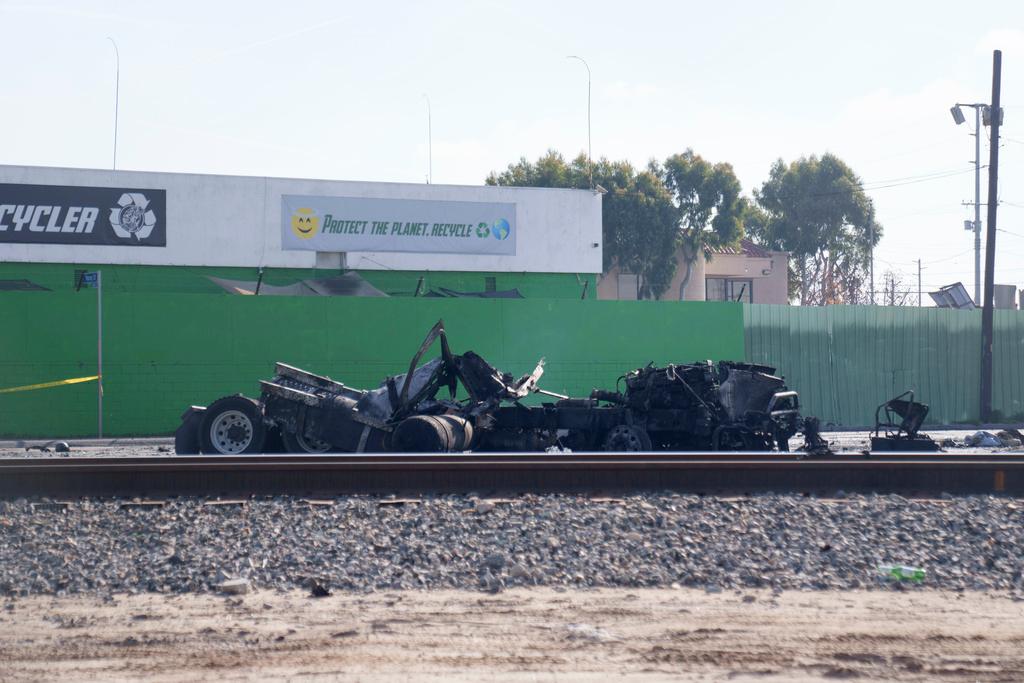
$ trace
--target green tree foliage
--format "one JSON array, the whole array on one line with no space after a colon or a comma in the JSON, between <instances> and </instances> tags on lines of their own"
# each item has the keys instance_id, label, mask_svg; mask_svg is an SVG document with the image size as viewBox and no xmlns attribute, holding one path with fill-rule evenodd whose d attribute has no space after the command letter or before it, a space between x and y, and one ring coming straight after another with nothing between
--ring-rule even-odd
<instances>
[{"instance_id":1,"label":"green tree foliage","mask_svg":"<svg viewBox=\"0 0 1024 683\"><path fill-rule=\"evenodd\" d=\"M731 166L725 163L712 164L688 149L683 153L670 156L661 167L652 166L652 170L662 177L666 187L672 195L678 216L678 242L682 248L686 270L682 284L683 289L689 281L695 261L705 251L705 247L717 247L735 244L744 235L743 222L747 201L740 196L741 186Z\"/></svg>"},{"instance_id":2,"label":"green tree foliage","mask_svg":"<svg viewBox=\"0 0 1024 683\"><path fill-rule=\"evenodd\" d=\"M693 263L705 247L735 243L742 235L742 218L746 203L740 196L740 186L729 164L710 164L691 151L668 158L663 165L653 162L645 170L638 170L626 161L613 162L603 158L594 164L594 182L607 190L603 200L604 273L617 266L623 271L638 274L638 297L659 298L664 295L677 271L677 249L682 248L686 270L683 282L688 281ZM550 151L535 163L522 159L501 173L491 173L485 182L490 185L580 188L589 189L588 158L582 154L568 164L556 151Z\"/></svg>"},{"instance_id":3,"label":"green tree foliage","mask_svg":"<svg viewBox=\"0 0 1024 683\"><path fill-rule=\"evenodd\" d=\"M613 162L603 158L594 163L594 182L607 190L602 202L603 269L606 273L615 267L638 276L638 297L643 298L657 298L666 290L675 273L676 214L671 197L658 174L648 170L639 171L626 161ZM581 154L569 163L556 151L551 150L534 163L524 158L501 173L491 173L486 180L487 185L499 185L590 189L588 158Z\"/></svg>"},{"instance_id":4,"label":"green tree foliage","mask_svg":"<svg viewBox=\"0 0 1024 683\"><path fill-rule=\"evenodd\" d=\"M676 272L677 264L675 256L678 239L676 232L676 213L671 196L657 175L649 171L643 171L630 178L628 184L610 189L603 201L603 229L605 248L605 273L614 265L619 265L622 271L638 274L638 299L660 298L668 288Z\"/></svg>"},{"instance_id":5,"label":"green tree foliage","mask_svg":"<svg viewBox=\"0 0 1024 683\"><path fill-rule=\"evenodd\" d=\"M589 189L589 179L587 159L585 155L580 155L569 164L561 154L553 150L550 150L533 164L524 157L500 174L493 172L486 179L486 184L492 185L535 187ZM603 158L601 163L608 163Z\"/></svg>"},{"instance_id":6,"label":"green tree foliage","mask_svg":"<svg viewBox=\"0 0 1024 683\"><path fill-rule=\"evenodd\" d=\"M876 222L873 201L861 190L861 181L848 165L830 153L819 157L812 155L787 164L780 159L772 167L769 178L755 194L758 206L748 209L747 230L758 242L770 248L788 251L791 255L791 291L798 292L801 305L823 305L837 303L866 303L865 289L871 247L878 244L883 228Z\"/></svg>"}]
</instances>

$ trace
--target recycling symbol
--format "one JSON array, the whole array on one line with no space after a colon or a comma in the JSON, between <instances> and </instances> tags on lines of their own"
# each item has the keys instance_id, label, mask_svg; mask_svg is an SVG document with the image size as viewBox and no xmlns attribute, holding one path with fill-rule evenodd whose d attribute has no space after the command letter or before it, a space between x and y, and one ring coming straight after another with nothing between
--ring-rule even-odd
<instances>
[{"instance_id":1,"label":"recycling symbol","mask_svg":"<svg viewBox=\"0 0 1024 683\"><path fill-rule=\"evenodd\" d=\"M118 207L110 209L110 220L111 226L117 236L123 239L145 240L152 232L156 224L156 216L154 212L148 209L149 201L142 193L124 192L118 201Z\"/></svg>"}]
</instances>

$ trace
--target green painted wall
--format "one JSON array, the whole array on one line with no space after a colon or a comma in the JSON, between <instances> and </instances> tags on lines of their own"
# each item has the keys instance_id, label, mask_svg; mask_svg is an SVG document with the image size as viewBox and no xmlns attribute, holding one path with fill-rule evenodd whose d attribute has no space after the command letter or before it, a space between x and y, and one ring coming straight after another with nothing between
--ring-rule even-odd
<instances>
[{"instance_id":1,"label":"green painted wall","mask_svg":"<svg viewBox=\"0 0 1024 683\"><path fill-rule=\"evenodd\" d=\"M975 423L978 419L981 324L981 310L963 311L926 308L854 307L850 306L798 307L779 305L744 305L747 352L749 360L776 366L787 378L787 383L800 392L805 414L817 415L825 421L848 426L873 425L875 407L884 401L908 389L915 390L917 399L930 405L930 424ZM1001 413L996 420L1024 420L1024 311L995 311L993 408Z\"/></svg>"},{"instance_id":2,"label":"green painted wall","mask_svg":"<svg viewBox=\"0 0 1024 683\"><path fill-rule=\"evenodd\" d=\"M220 396L239 392L256 395L259 379L269 377L277 360L332 376L356 387L374 387L387 375L403 371L431 324L443 317L455 352L473 349L502 369L517 374L528 372L542 355L549 361L542 386L553 391L585 396L594 386L611 387L621 373L652 361L661 363L744 357L742 305L733 303L584 301L568 299L509 300L310 297L254 297L191 294L127 293L115 289L104 295L104 422L106 435L168 434L177 426L180 413L188 404L205 404ZM95 374L95 290L0 293L0 388ZM0 437L85 436L96 434L96 386L90 383L0 395Z\"/></svg>"},{"instance_id":3,"label":"green painted wall","mask_svg":"<svg viewBox=\"0 0 1024 683\"><path fill-rule=\"evenodd\" d=\"M198 293L230 295L207 278L212 276L230 279L255 281L258 276L257 268L233 268L219 267L95 265L83 264L0 263L0 279L26 279L55 291L71 291L75 269L102 269L107 292L162 293ZM497 290L518 289L525 298L557 298L580 299L586 286L586 298L596 299L596 274L455 272L371 271L362 270L358 274L379 289L393 296L413 296L421 276L424 280L424 291L441 287L468 292L485 291L486 278L493 276ZM264 282L271 285L288 285L303 279L332 276L337 270L267 268L264 272Z\"/></svg>"}]
</instances>

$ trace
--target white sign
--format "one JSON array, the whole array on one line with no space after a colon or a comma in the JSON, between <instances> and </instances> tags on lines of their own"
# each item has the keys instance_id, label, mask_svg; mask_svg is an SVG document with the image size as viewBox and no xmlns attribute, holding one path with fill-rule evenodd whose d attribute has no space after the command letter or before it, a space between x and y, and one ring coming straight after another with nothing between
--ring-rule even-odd
<instances>
[{"instance_id":1,"label":"white sign","mask_svg":"<svg viewBox=\"0 0 1024 683\"><path fill-rule=\"evenodd\" d=\"M500 203L282 195L281 210L282 249L330 252L392 252L512 255L516 254L516 204Z\"/></svg>"}]
</instances>

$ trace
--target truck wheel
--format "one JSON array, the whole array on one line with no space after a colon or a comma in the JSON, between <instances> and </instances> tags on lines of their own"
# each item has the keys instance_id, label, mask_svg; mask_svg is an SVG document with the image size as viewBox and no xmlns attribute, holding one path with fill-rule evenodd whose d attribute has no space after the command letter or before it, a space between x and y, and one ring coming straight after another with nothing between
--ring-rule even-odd
<instances>
[{"instance_id":1,"label":"truck wheel","mask_svg":"<svg viewBox=\"0 0 1024 683\"><path fill-rule=\"evenodd\" d=\"M452 448L453 434L449 425L435 416L425 415L416 415L403 420L395 429L391 438L391 450L395 452L418 453L439 453L451 452Z\"/></svg>"},{"instance_id":2,"label":"truck wheel","mask_svg":"<svg viewBox=\"0 0 1024 683\"><path fill-rule=\"evenodd\" d=\"M303 435L285 431L281 431L281 437L284 447L285 453L306 453L311 454L326 453L332 450L332 445L328 442L306 437Z\"/></svg>"},{"instance_id":3,"label":"truck wheel","mask_svg":"<svg viewBox=\"0 0 1024 683\"><path fill-rule=\"evenodd\" d=\"M446 424L450 431L452 436L450 448L451 452L461 452L469 450L473 447L474 433L473 425L467 419L454 415L446 415L436 416L436 419Z\"/></svg>"},{"instance_id":4,"label":"truck wheel","mask_svg":"<svg viewBox=\"0 0 1024 683\"><path fill-rule=\"evenodd\" d=\"M603 443L603 451L635 452L652 450L652 443L649 435L644 428L634 425L618 425L608 432Z\"/></svg>"},{"instance_id":5,"label":"truck wheel","mask_svg":"<svg viewBox=\"0 0 1024 683\"><path fill-rule=\"evenodd\" d=\"M182 423L175 432L174 441L175 455L196 455L200 453L200 427L204 414L205 409L190 407L182 417Z\"/></svg>"},{"instance_id":6,"label":"truck wheel","mask_svg":"<svg viewBox=\"0 0 1024 683\"><path fill-rule=\"evenodd\" d=\"M266 431L260 405L257 401L240 395L220 398L208 406L201 421L199 434L201 450L205 454L218 454L231 455L257 453L262 452Z\"/></svg>"}]
</instances>

